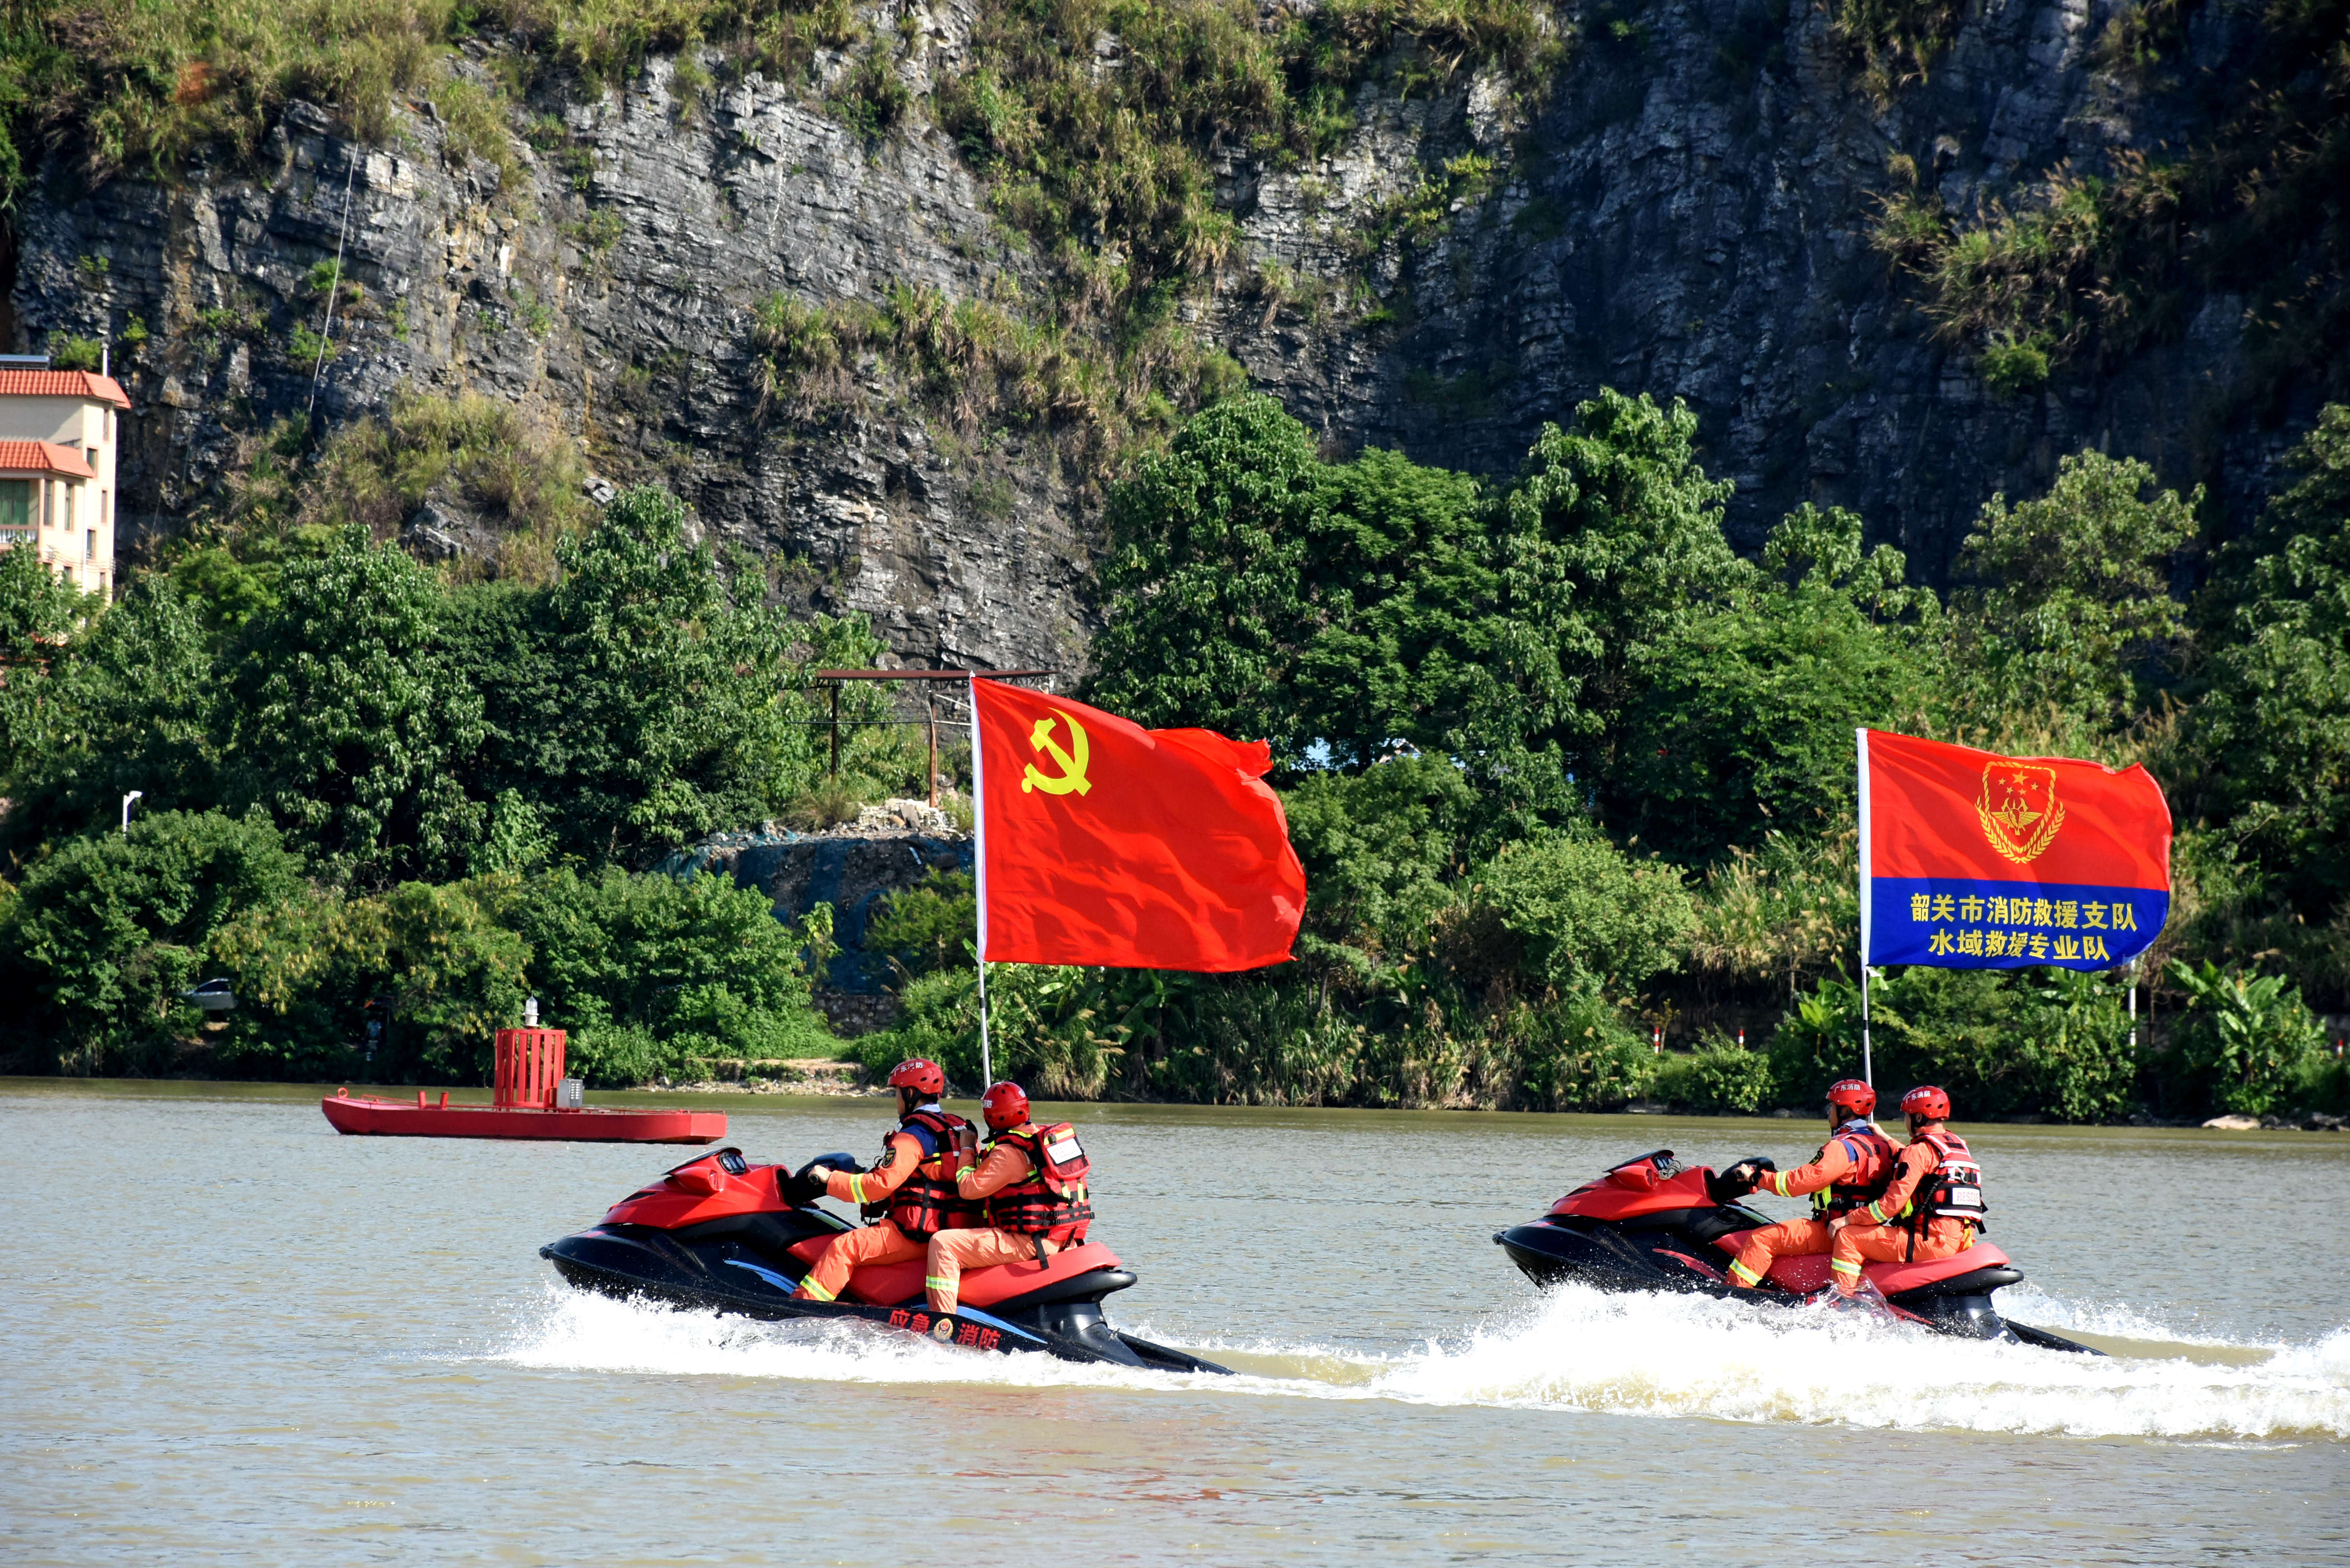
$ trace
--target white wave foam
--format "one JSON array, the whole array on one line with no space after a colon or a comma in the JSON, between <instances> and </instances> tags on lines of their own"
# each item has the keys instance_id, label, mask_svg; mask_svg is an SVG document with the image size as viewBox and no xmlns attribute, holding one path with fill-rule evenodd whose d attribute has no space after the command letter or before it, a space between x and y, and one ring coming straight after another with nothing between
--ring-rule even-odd
<instances>
[{"instance_id":1,"label":"white wave foam","mask_svg":"<svg viewBox=\"0 0 2350 1568\"><path fill-rule=\"evenodd\" d=\"M1485 1403L1631 1414L2097 1437L2264 1438L2301 1434L2350 1437L2350 1329L2250 1366L2202 1366L2182 1358L2099 1357L1957 1339L1903 1324L1795 1313L1691 1296L1612 1295L1570 1287L1548 1295L1528 1321L1476 1334L1459 1347L1434 1346L1373 1382L1378 1393L1436 1404Z\"/></svg>"},{"instance_id":2,"label":"white wave foam","mask_svg":"<svg viewBox=\"0 0 2350 1568\"><path fill-rule=\"evenodd\" d=\"M2162 1309L2149 1310L2120 1301L2083 1302L2044 1293L2030 1281L2000 1293L1997 1307L2003 1317L2067 1334L2085 1334L2148 1343L2206 1348L2278 1350L2283 1346L2273 1343L2254 1343L2207 1332L2197 1326L2182 1326L2177 1311ZM2190 1322L2199 1314L2185 1314Z\"/></svg>"},{"instance_id":3,"label":"white wave foam","mask_svg":"<svg viewBox=\"0 0 2350 1568\"><path fill-rule=\"evenodd\" d=\"M1188 1375L1064 1361L1045 1355L972 1352L941 1345L914 1335L849 1322L769 1323L702 1312L676 1311L550 1286L546 1299L530 1308L510 1339L489 1353L489 1359L531 1368L676 1376L715 1376L881 1384L970 1385L1017 1387L1097 1386L1149 1391L1196 1386L1199 1380ZM1265 1380L1217 1378L1219 1386L1256 1387Z\"/></svg>"},{"instance_id":4,"label":"white wave foam","mask_svg":"<svg viewBox=\"0 0 2350 1568\"><path fill-rule=\"evenodd\" d=\"M639 1305L552 1289L491 1358L524 1367L598 1372L965 1386L1101 1387L1149 1394L1180 1390L1222 1396L1357 1399L1902 1428L2217 1440L2350 1437L2350 1327L2248 1365L2200 1365L2184 1358L2097 1357L1960 1340L1877 1319L1801 1314L1693 1296L1617 1295L1568 1286L1456 1342L1380 1357L1322 1345L1249 1347L1259 1367L1236 1377L1198 1377L1060 1361L1040 1355L978 1355L852 1324L769 1324Z\"/></svg>"}]
</instances>

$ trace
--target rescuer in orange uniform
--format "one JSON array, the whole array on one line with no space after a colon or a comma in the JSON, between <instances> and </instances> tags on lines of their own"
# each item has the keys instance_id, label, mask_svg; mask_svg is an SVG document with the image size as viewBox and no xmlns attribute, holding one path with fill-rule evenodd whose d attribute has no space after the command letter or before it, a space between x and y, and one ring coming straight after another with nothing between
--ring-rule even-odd
<instances>
[{"instance_id":1,"label":"rescuer in orange uniform","mask_svg":"<svg viewBox=\"0 0 2350 1568\"><path fill-rule=\"evenodd\" d=\"M1001 1082L990 1086L982 1100L984 1119L993 1136L983 1159L960 1171L955 1188L961 1199L986 1202L986 1223L979 1227L939 1231L927 1246L926 1296L932 1312L951 1314L956 1308L962 1270L1015 1262L1048 1260L1065 1246L1082 1241L1092 1215L1086 1181L1090 1167L1068 1123L1039 1128L1031 1123L1028 1096L1015 1083Z\"/></svg>"},{"instance_id":2,"label":"rescuer in orange uniform","mask_svg":"<svg viewBox=\"0 0 2350 1568\"><path fill-rule=\"evenodd\" d=\"M1837 1220L1831 1253L1832 1280L1838 1295L1851 1297L1861 1284L1864 1262L1924 1262L1946 1258L1971 1247L1985 1217L1981 1171L1963 1140L1946 1128L1952 1108L1945 1090L1926 1085L1908 1091L1902 1099L1911 1140L1902 1151L1885 1191Z\"/></svg>"},{"instance_id":3,"label":"rescuer in orange uniform","mask_svg":"<svg viewBox=\"0 0 2350 1568\"><path fill-rule=\"evenodd\" d=\"M1733 1284L1751 1289L1761 1284L1776 1257L1827 1253L1832 1250L1832 1223L1883 1192L1898 1154L1894 1145L1869 1119L1877 1103L1873 1088L1863 1081L1846 1079L1832 1085L1826 1094L1826 1113L1832 1134L1811 1163L1788 1172L1765 1171L1745 1161L1723 1174L1745 1184L1744 1190L1814 1198L1814 1216L1778 1223L1749 1233L1729 1270Z\"/></svg>"},{"instance_id":4,"label":"rescuer in orange uniform","mask_svg":"<svg viewBox=\"0 0 2350 1568\"><path fill-rule=\"evenodd\" d=\"M976 1130L964 1118L941 1111L939 1101L946 1087L943 1071L931 1060L912 1059L899 1064L887 1082L899 1092L899 1126L886 1137L884 1152L868 1173L850 1174L815 1165L803 1174L823 1183L827 1196L856 1204L876 1223L841 1233L829 1243L795 1293L795 1300L835 1301L858 1266L901 1262L923 1256L933 1234L974 1222L977 1208L958 1197L954 1179L976 1150Z\"/></svg>"}]
</instances>

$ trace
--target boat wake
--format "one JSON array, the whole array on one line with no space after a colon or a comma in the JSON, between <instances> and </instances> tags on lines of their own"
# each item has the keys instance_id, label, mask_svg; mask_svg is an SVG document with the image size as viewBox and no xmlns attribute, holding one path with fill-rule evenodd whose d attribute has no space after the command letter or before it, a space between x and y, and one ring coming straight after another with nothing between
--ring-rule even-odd
<instances>
[{"instance_id":1,"label":"boat wake","mask_svg":"<svg viewBox=\"0 0 2350 1568\"><path fill-rule=\"evenodd\" d=\"M2272 1346L2181 1339L2142 1317L2043 1300L2032 1303L2046 1326L2140 1342L2107 1358L1952 1339L1898 1323L1768 1309L1699 1296L1612 1294L1570 1285L1451 1340L1381 1355L1322 1345L1186 1343L1183 1347L1233 1366L1235 1377L1202 1377L1062 1362L1040 1355L980 1355L850 1324L772 1324L629 1303L556 1290L530 1306L489 1359L521 1367L589 1372L931 1385L1102 1388L1146 1395L1372 1400L1660 1417L2071 1436L2210 1440L2350 1438L2350 1325L2303 1345Z\"/></svg>"}]
</instances>

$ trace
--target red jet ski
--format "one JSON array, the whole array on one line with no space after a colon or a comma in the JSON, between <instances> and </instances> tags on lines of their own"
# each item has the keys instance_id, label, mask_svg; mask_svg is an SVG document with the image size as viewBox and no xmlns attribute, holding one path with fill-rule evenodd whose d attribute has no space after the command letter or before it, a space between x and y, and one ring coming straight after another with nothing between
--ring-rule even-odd
<instances>
[{"instance_id":1,"label":"red jet ski","mask_svg":"<svg viewBox=\"0 0 2350 1568\"><path fill-rule=\"evenodd\" d=\"M1109 1248L1088 1241L1050 1258L966 1271L954 1314L934 1314L926 1307L922 1261L858 1269L837 1303L795 1300L792 1293L830 1239L852 1226L816 1206L821 1186L780 1165L753 1165L729 1147L687 1162L614 1206L598 1224L539 1249L569 1284L611 1295L769 1319L850 1319L982 1351L1045 1353L1063 1359L1168 1371L1227 1373L1229 1369L1116 1330L1103 1317L1102 1299L1138 1282ZM835 1152L810 1162L853 1172L863 1168L848 1155Z\"/></svg>"},{"instance_id":2,"label":"red jet ski","mask_svg":"<svg viewBox=\"0 0 2350 1568\"><path fill-rule=\"evenodd\" d=\"M1748 1293L1732 1286L1726 1269L1748 1233L1773 1221L1733 1200L1730 1188L1707 1167L1680 1167L1668 1149L1626 1161L1562 1198L1539 1220L1497 1232L1493 1239L1537 1286L1572 1281L1617 1291L1681 1291L1795 1305L1810 1300L1829 1284L1828 1256L1777 1257L1761 1286ZM2046 1331L2002 1319L1992 1304L1992 1293L2024 1278L2000 1248L1981 1240L1954 1257L1929 1262L1866 1264L1863 1271L1896 1317L1956 1336L2096 1355L2101 1353Z\"/></svg>"}]
</instances>

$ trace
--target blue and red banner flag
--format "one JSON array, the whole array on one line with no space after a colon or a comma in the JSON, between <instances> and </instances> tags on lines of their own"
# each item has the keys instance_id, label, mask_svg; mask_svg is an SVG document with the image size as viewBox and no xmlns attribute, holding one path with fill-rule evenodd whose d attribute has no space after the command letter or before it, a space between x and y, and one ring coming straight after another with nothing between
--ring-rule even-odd
<instances>
[{"instance_id":1,"label":"blue and red banner flag","mask_svg":"<svg viewBox=\"0 0 2350 1568\"><path fill-rule=\"evenodd\" d=\"M1865 965L1913 964L1949 968L2011 968L2045 964L2096 971L2126 961L2149 946L2168 915L2172 821L2160 787L2141 765L2120 770L2074 759L2008 757L1952 744L1863 729L1858 732L1862 961Z\"/></svg>"}]
</instances>

